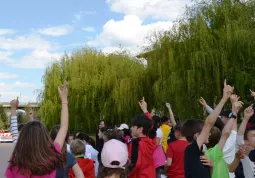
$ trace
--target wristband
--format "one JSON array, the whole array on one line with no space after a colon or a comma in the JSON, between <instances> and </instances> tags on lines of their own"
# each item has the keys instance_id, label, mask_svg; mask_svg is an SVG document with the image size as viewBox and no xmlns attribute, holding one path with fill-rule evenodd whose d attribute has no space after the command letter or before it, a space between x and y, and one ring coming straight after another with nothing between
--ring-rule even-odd
<instances>
[{"instance_id":1,"label":"wristband","mask_svg":"<svg viewBox=\"0 0 255 178\"><path fill-rule=\"evenodd\" d=\"M236 119L238 117L236 116L232 113L230 113L229 115L229 119L230 118Z\"/></svg>"},{"instance_id":2,"label":"wristband","mask_svg":"<svg viewBox=\"0 0 255 178\"><path fill-rule=\"evenodd\" d=\"M62 106L64 104L68 104L68 102L62 102Z\"/></svg>"}]
</instances>

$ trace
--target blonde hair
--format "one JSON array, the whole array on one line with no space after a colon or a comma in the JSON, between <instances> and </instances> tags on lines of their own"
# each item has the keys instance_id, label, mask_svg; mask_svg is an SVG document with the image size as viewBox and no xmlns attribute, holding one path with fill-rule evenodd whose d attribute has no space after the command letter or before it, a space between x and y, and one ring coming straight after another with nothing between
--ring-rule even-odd
<instances>
[{"instance_id":1,"label":"blonde hair","mask_svg":"<svg viewBox=\"0 0 255 178\"><path fill-rule=\"evenodd\" d=\"M81 140L77 139L76 139L72 141L70 147L71 152L75 155L80 155L85 153L85 145Z\"/></svg>"}]
</instances>

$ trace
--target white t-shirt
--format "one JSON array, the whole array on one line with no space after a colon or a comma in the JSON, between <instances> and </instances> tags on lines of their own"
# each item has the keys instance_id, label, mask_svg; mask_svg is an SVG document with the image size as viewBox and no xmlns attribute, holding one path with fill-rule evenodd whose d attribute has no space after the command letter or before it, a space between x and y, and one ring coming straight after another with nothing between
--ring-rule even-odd
<instances>
[{"instance_id":1,"label":"white t-shirt","mask_svg":"<svg viewBox=\"0 0 255 178\"><path fill-rule=\"evenodd\" d=\"M87 144L86 147L85 156L83 157L88 158L94 161L95 170L95 174L97 177L98 173L98 169L99 165L98 158L98 151L93 148L92 146Z\"/></svg>"},{"instance_id":2,"label":"white t-shirt","mask_svg":"<svg viewBox=\"0 0 255 178\"><path fill-rule=\"evenodd\" d=\"M237 132L234 130L232 130L230 135L225 144L225 145L223 149L224 159L225 160L227 164L231 164L234 160L235 158L236 148ZM233 173L229 173L230 177L231 178L235 178L235 174Z\"/></svg>"},{"instance_id":3,"label":"white t-shirt","mask_svg":"<svg viewBox=\"0 0 255 178\"><path fill-rule=\"evenodd\" d=\"M241 160L243 166L243 170L245 178L254 178L255 171L254 166L255 166L253 162L251 161L250 161L249 157L245 155L244 159ZM243 144L244 144L244 137L239 135L237 135L237 143L238 145Z\"/></svg>"},{"instance_id":4,"label":"white t-shirt","mask_svg":"<svg viewBox=\"0 0 255 178\"><path fill-rule=\"evenodd\" d=\"M161 128L158 128L156 132L156 137L161 139L160 140L159 146L160 145L162 145L163 132L162 132Z\"/></svg>"}]
</instances>

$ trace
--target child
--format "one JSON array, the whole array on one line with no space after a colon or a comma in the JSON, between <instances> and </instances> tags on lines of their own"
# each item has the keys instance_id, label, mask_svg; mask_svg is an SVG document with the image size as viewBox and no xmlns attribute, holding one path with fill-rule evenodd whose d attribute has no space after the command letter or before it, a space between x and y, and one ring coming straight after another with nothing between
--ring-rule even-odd
<instances>
[{"instance_id":1,"label":"child","mask_svg":"<svg viewBox=\"0 0 255 178\"><path fill-rule=\"evenodd\" d=\"M153 177L153 178L156 176L153 155L154 151L156 148L156 143L155 139L153 140L148 137L149 132L152 127L152 122L150 114L148 112L147 108L147 104L143 98L139 103L141 108L145 114L141 114L134 117L132 120L131 134L134 139L132 141L129 145L129 158L131 161L130 171L129 178L144 178Z\"/></svg>"},{"instance_id":2,"label":"child","mask_svg":"<svg viewBox=\"0 0 255 178\"><path fill-rule=\"evenodd\" d=\"M72 142L70 146L71 151L75 156L78 163L78 164L82 170L83 173L86 178L95 178L95 171L94 164L93 160L86 158L84 158L84 154L86 149L84 143L80 140L77 139L73 141ZM73 170L70 170L69 174L69 178L75 178L76 176L74 174Z\"/></svg>"},{"instance_id":3,"label":"child","mask_svg":"<svg viewBox=\"0 0 255 178\"><path fill-rule=\"evenodd\" d=\"M64 144L68 128L68 105L67 96L68 94L66 81L58 90L62 102L61 121L61 127L54 142L52 141L44 124L39 121L33 121L29 122L25 125L20 133L15 139L17 142L10 159L8 168L7 168L5 173L5 177L10 178L16 177L23 178L29 177L38 178L56 178L56 168L63 167L63 157L61 153L61 150ZM16 110L18 106L18 99L11 102L11 123L15 125L10 128L17 128L17 121Z\"/></svg>"},{"instance_id":4,"label":"child","mask_svg":"<svg viewBox=\"0 0 255 178\"><path fill-rule=\"evenodd\" d=\"M101 154L101 158L103 166L103 168L101 172L100 173L100 177L103 178L127 178L128 173L127 172L126 165L128 161L128 152L126 144L123 143L123 142L113 139L112 139L105 143Z\"/></svg>"},{"instance_id":5,"label":"child","mask_svg":"<svg viewBox=\"0 0 255 178\"><path fill-rule=\"evenodd\" d=\"M167 160L165 169L166 171L166 175L171 178L183 178L185 177L184 170L184 152L186 148L189 144L185 137L183 135L181 131L182 129L182 123L178 123L175 127L175 136L178 140L175 141L169 144L167 154Z\"/></svg>"},{"instance_id":6,"label":"child","mask_svg":"<svg viewBox=\"0 0 255 178\"><path fill-rule=\"evenodd\" d=\"M228 85L227 86L226 79L224 83L223 96L221 100L213 112L209 115L205 121L204 125L202 128L198 121L194 120L188 120L184 122L183 127L183 133L186 138L190 143L187 147L185 151L184 158L184 163L185 177L188 178L210 178L211 176L211 171L209 166L205 165L201 162L200 157L204 155L205 154L201 151L203 144L208 143L208 139L211 128L213 127L218 116L224 105L229 98L233 92L234 88ZM207 165L211 165L211 162L210 164Z\"/></svg>"}]
</instances>

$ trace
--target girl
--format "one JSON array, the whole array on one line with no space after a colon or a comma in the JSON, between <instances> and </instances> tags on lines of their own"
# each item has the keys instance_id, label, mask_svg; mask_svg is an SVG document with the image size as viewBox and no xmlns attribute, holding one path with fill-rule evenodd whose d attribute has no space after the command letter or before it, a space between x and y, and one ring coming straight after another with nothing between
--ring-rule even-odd
<instances>
[{"instance_id":1,"label":"girl","mask_svg":"<svg viewBox=\"0 0 255 178\"><path fill-rule=\"evenodd\" d=\"M61 150L64 144L68 128L68 105L67 95L68 97L67 83L65 82L62 86L58 87L58 91L62 102L61 121L61 126L56 138L53 143L50 137L45 126L42 122L38 121L32 121L26 124L20 133L15 135L17 143L14 149L7 168L5 173L5 177L10 178L28 178L26 177L35 178L56 178L56 168L63 167L63 157L61 153ZM18 99L11 102L11 128L17 128L17 121L16 110L18 106Z\"/></svg>"},{"instance_id":2,"label":"girl","mask_svg":"<svg viewBox=\"0 0 255 178\"><path fill-rule=\"evenodd\" d=\"M98 127L98 128L96 136L96 150L99 152L98 157L99 162L101 159L101 152L104 144L104 140L99 138L99 135L100 129L104 128L105 126L104 120L100 120Z\"/></svg>"}]
</instances>

